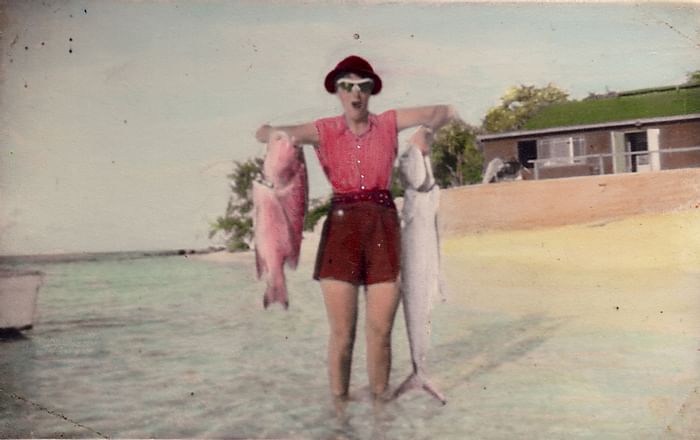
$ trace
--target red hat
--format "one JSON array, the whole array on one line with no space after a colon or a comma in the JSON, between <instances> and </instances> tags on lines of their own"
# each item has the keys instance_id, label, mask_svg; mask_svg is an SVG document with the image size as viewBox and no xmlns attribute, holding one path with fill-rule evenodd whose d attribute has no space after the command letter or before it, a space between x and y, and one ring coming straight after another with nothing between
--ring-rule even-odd
<instances>
[{"instance_id":1,"label":"red hat","mask_svg":"<svg viewBox=\"0 0 700 440\"><path fill-rule=\"evenodd\" d=\"M351 55L338 63L335 68L326 75L324 84L326 89L329 93L336 93L336 78L340 75L346 73L354 73L364 77L371 78L374 82L374 87L371 93L373 95L378 94L382 88L382 83L381 79L374 71L371 65L364 59L358 56Z\"/></svg>"}]
</instances>

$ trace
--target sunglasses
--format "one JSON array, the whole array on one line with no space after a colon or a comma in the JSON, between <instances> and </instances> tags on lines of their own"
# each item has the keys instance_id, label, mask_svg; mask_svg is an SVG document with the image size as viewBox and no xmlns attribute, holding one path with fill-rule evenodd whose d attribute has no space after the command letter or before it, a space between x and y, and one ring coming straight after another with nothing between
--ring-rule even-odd
<instances>
[{"instance_id":1,"label":"sunglasses","mask_svg":"<svg viewBox=\"0 0 700 440\"><path fill-rule=\"evenodd\" d=\"M337 87L347 92L354 91L356 86L359 91L365 93L369 93L373 90L374 86L374 81L370 78L366 78L357 80L342 78L336 82Z\"/></svg>"}]
</instances>

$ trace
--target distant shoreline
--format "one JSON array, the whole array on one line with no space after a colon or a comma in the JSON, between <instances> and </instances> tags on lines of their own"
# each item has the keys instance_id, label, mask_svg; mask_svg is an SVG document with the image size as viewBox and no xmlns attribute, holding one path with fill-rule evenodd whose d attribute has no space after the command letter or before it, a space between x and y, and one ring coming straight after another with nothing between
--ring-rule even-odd
<instances>
[{"instance_id":1,"label":"distant shoreline","mask_svg":"<svg viewBox=\"0 0 700 440\"><path fill-rule=\"evenodd\" d=\"M145 251L127 251L105 252L81 252L58 254L10 255L0 255L0 265L12 265L29 263L32 264L55 263L80 262L114 260L125 260L143 258L194 255L202 255L224 251L225 247L211 247L203 249L180 249Z\"/></svg>"}]
</instances>

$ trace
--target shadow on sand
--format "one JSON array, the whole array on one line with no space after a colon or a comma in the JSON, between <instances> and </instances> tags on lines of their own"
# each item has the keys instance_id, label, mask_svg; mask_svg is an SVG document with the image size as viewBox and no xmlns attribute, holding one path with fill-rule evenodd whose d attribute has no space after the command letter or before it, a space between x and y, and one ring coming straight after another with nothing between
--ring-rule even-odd
<instances>
[{"instance_id":1,"label":"shadow on sand","mask_svg":"<svg viewBox=\"0 0 700 440\"><path fill-rule=\"evenodd\" d=\"M431 351L429 357L434 360L433 366L439 365L440 375L446 390L471 381L478 377L498 368L505 364L514 362L536 349L552 336L566 321L561 318L554 319L540 314L533 314L524 316L514 320L470 327L464 337L457 339L445 344L436 345Z\"/></svg>"}]
</instances>

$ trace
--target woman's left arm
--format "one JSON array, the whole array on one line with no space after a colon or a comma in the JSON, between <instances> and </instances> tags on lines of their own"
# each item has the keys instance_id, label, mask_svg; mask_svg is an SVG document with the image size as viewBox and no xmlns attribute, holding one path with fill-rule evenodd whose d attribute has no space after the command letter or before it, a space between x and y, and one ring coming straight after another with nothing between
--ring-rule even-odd
<instances>
[{"instance_id":1,"label":"woman's left arm","mask_svg":"<svg viewBox=\"0 0 700 440\"><path fill-rule=\"evenodd\" d=\"M457 113L453 106L449 105L437 105L433 106L429 106L399 109L396 110L397 125L397 131L416 126L423 125L429 127L435 131L446 124L451 120L458 118Z\"/></svg>"}]
</instances>

